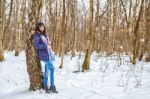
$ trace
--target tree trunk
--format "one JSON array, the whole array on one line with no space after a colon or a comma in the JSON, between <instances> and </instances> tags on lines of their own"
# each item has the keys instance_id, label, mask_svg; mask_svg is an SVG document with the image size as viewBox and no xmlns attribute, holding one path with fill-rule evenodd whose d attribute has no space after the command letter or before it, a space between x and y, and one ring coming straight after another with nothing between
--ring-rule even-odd
<instances>
[{"instance_id":1,"label":"tree trunk","mask_svg":"<svg viewBox=\"0 0 150 99\"><path fill-rule=\"evenodd\" d=\"M146 38L145 42L146 46L145 44L145 49L148 53L146 57L146 61L149 62L150 62L150 52L148 48L150 46L148 46L150 39L149 40L150 32L150 1L146 3L148 3L148 6L146 10L146 33L145 37L146 35L145 40Z\"/></svg>"},{"instance_id":2,"label":"tree trunk","mask_svg":"<svg viewBox=\"0 0 150 99\"><path fill-rule=\"evenodd\" d=\"M0 0L0 62L3 61L4 61L3 48L3 39L4 25L4 19L5 9L5 5L6 1L4 0Z\"/></svg>"},{"instance_id":3,"label":"tree trunk","mask_svg":"<svg viewBox=\"0 0 150 99\"><path fill-rule=\"evenodd\" d=\"M142 0L139 14L136 24L136 25L134 29L134 34L135 38L134 36L133 49L133 59L132 64L136 64L136 60L138 57L139 50L140 46L140 41L139 37L140 39L139 35L138 31L139 33L139 28L140 22L142 19L143 10L144 6L144 0ZM141 32L141 31L140 30L140 32Z\"/></svg>"},{"instance_id":4,"label":"tree trunk","mask_svg":"<svg viewBox=\"0 0 150 99\"><path fill-rule=\"evenodd\" d=\"M7 23L7 24L4 29L4 35L7 31L8 27L9 27L12 14L13 6L13 1L15 0L11 0L10 6L9 17Z\"/></svg>"},{"instance_id":5,"label":"tree trunk","mask_svg":"<svg viewBox=\"0 0 150 99\"><path fill-rule=\"evenodd\" d=\"M71 14L72 25L73 23L72 27L73 26L72 28L73 38L73 44L72 53L72 57L76 56L75 55L76 47L77 38L76 27L76 16L77 4L77 0L75 0L71 2L72 4L71 11L72 9Z\"/></svg>"},{"instance_id":6,"label":"tree trunk","mask_svg":"<svg viewBox=\"0 0 150 99\"><path fill-rule=\"evenodd\" d=\"M33 46L33 35L31 33L34 29L34 27L37 21L39 20L40 10L42 4L42 0L32 0L31 3L32 1L31 11L29 15L29 32L28 37L26 41L26 56L27 70L29 75L30 83L30 90L32 90L41 89L42 87L42 72L40 60L37 57L37 53Z\"/></svg>"},{"instance_id":7,"label":"tree trunk","mask_svg":"<svg viewBox=\"0 0 150 99\"><path fill-rule=\"evenodd\" d=\"M61 63L59 68L63 68L63 64L64 56L64 46L65 32L65 0L63 0L63 9L62 13L63 11L62 16L61 30Z\"/></svg>"},{"instance_id":8,"label":"tree trunk","mask_svg":"<svg viewBox=\"0 0 150 99\"><path fill-rule=\"evenodd\" d=\"M19 35L20 37L19 32L19 14L18 16L19 7L18 2L19 4L18 0L14 0L16 1L15 4L16 5L15 10L15 23L16 21L15 26L15 41L16 39L15 44L15 56L19 56L19 42L20 44L19 37L20 39Z\"/></svg>"},{"instance_id":9,"label":"tree trunk","mask_svg":"<svg viewBox=\"0 0 150 99\"><path fill-rule=\"evenodd\" d=\"M87 46L85 58L82 66L82 70L84 73L84 70L89 70L90 59L92 47L92 42L93 44L92 40L93 42L92 38L93 40L93 11L94 13L93 9L94 11L93 6L93 2L95 1L91 0L90 1L90 11L89 24L89 28L87 42Z\"/></svg>"},{"instance_id":10,"label":"tree trunk","mask_svg":"<svg viewBox=\"0 0 150 99\"><path fill-rule=\"evenodd\" d=\"M33 38L31 35L31 39L30 37L26 42L26 51L27 65L27 70L29 75L30 83L30 90L32 90L41 89L42 87L42 70L40 60L38 58L37 53L33 46Z\"/></svg>"}]
</instances>

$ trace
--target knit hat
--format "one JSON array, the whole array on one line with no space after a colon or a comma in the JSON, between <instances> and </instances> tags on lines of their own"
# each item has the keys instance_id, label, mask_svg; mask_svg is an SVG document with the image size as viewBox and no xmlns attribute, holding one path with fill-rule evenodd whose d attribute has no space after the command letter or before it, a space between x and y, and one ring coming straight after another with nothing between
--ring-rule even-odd
<instances>
[{"instance_id":1,"label":"knit hat","mask_svg":"<svg viewBox=\"0 0 150 99\"><path fill-rule=\"evenodd\" d=\"M40 31L39 28L40 26L44 26L44 23L40 21L38 22L37 22L35 27L35 31ZM44 30L44 32L45 32L45 31Z\"/></svg>"},{"instance_id":2,"label":"knit hat","mask_svg":"<svg viewBox=\"0 0 150 99\"><path fill-rule=\"evenodd\" d=\"M44 25L44 23L42 22L37 22L36 27L39 27Z\"/></svg>"}]
</instances>

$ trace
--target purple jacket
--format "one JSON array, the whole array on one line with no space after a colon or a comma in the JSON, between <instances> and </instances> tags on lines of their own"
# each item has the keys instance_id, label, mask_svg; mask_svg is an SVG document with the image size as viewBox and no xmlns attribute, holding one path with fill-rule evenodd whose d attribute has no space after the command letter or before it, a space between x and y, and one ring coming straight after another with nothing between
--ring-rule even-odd
<instances>
[{"instance_id":1,"label":"purple jacket","mask_svg":"<svg viewBox=\"0 0 150 99\"><path fill-rule=\"evenodd\" d=\"M39 59L43 61L48 61L49 59L49 55L47 50L47 46L42 40L40 36L44 34L36 33L34 35L34 45L35 49L37 49ZM48 37L45 35L43 35L47 37L46 38Z\"/></svg>"}]
</instances>

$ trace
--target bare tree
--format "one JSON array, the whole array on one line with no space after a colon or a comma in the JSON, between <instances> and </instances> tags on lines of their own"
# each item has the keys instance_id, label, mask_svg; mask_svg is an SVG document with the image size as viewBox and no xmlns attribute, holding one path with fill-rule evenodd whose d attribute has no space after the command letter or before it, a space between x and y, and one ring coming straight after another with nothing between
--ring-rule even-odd
<instances>
[{"instance_id":1,"label":"bare tree","mask_svg":"<svg viewBox=\"0 0 150 99\"><path fill-rule=\"evenodd\" d=\"M35 32L33 32L34 28L34 27L36 23L39 19L40 11L42 4L42 0L32 0L31 3L31 11L29 15L29 24L28 39L26 41L26 54L27 70L29 75L30 85L30 90L32 90L41 89L42 87L42 75L41 64L38 58L37 57L37 53L33 46L33 34L31 34Z\"/></svg>"},{"instance_id":2,"label":"bare tree","mask_svg":"<svg viewBox=\"0 0 150 99\"><path fill-rule=\"evenodd\" d=\"M142 19L143 10L144 6L144 0L142 0L141 3L141 5L139 14L134 30L134 34L135 38L134 36L133 49L133 59L132 64L136 64L136 59L138 58L139 54L139 50L141 43L139 37L140 39L139 35L140 37L139 30L140 27L138 26L141 24L139 24Z\"/></svg>"},{"instance_id":3,"label":"bare tree","mask_svg":"<svg viewBox=\"0 0 150 99\"><path fill-rule=\"evenodd\" d=\"M82 71L87 70L89 70L90 60L91 53L92 49L93 37L93 19L94 11L93 6L94 0L90 0L89 4L90 2L90 10L89 23L89 28L87 40L87 45L85 58L82 66Z\"/></svg>"},{"instance_id":4,"label":"bare tree","mask_svg":"<svg viewBox=\"0 0 150 99\"><path fill-rule=\"evenodd\" d=\"M62 17L61 30L61 61L60 68L64 67L63 66L64 55L64 51L65 49L64 50L65 46L64 44L66 43L64 41L65 37L65 9L66 11L65 6L65 0L63 0L63 6Z\"/></svg>"},{"instance_id":5,"label":"bare tree","mask_svg":"<svg viewBox=\"0 0 150 99\"><path fill-rule=\"evenodd\" d=\"M71 2L71 20L72 26L73 40L73 44L72 51L72 55L75 56L76 47L77 39L77 33L76 24L77 14L76 16L77 12L77 0L75 0Z\"/></svg>"},{"instance_id":6,"label":"bare tree","mask_svg":"<svg viewBox=\"0 0 150 99\"><path fill-rule=\"evenodd\" d=\"M15 36L16 40L15 45L15 56L18 56L19 54L19 45L20 41L20 37L19 33L20 35L19 31L20 33L19 28L19 11L18 13L19 9L19 0L15 0L15 6L16 4L15 9L15 23L16 21L15 26Z\"/></svg>"},{"instance_id":7,"label":"bare tree","mask_svg":"<svg viewBox=\"0 0 150 99\"><path fill-rule=\"evenodd\" d=\"M147 0L146 5L147 3L146 10L146 15L145 13L146 17L146 29L145 42L146 46L145 47L145 51L149 52L148 53L146 57L146 61L150 61L150 53L149 49L150 45L149 47L150 43L150 38L149 40L150 32L150 27L149 29L150 25L150 1Z\"/></svg>"},{"instance_id":8,"label":"bare tree","mask_svg":"<svg viewBox=\"0 0 150 99\"><path fill-rule=\"evenodd\" d=\"M5 10L5 6L6 0L0 0L0 61L3 61L4 60L3 49L3 38L4 28L4 24Z\"/></svg>"}]
</instances>

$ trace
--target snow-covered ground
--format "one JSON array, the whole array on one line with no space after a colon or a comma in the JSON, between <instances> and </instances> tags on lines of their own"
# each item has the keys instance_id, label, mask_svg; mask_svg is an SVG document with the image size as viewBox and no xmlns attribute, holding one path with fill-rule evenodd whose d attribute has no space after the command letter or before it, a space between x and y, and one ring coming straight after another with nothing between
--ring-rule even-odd
<instances>
[{"instance_id":1,"label":"snow-covered ground","mask_svg":"<svg viewBox=\"0 0 150 99\"><path fill-rule=\"evenodd\" d=\"M103 54L99 54L93 53L91 59L90 70L86 72L80 72L74 73L74 71L81 70L81 66L83 61L84 56L83 54L79 55L77 55L71 59L71 54L65 55L64 64L64 68L60 70L58 67L59 67L60 62L60 58L56 56L56 61L54 62L55 66L55 79L57 88L59 92L58 94L46 94L43 90L32 92L34 91L28 91L29 85L29 80L26 65L25 53L21 52L19 56L15 57L13 52L5 52L5 57L6 61L0 63L0 99L150 99L150 63L142 62L138 62L136 66L131 65L127 56L123 55L121 55L121 62L119 59L117 55L118 54L115 54L111 56L107 56L107 57ZM119 65L119 63L120 62L123 64Z\"/></svg>"}]
</instances>

